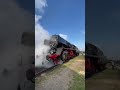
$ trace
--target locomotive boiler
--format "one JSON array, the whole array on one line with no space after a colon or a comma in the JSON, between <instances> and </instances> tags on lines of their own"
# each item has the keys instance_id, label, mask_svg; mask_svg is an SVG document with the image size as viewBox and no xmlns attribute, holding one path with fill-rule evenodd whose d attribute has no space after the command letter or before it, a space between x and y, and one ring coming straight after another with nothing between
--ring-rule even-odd
<instances>
[{"instance_id":1,"label":"locomotive boiler","mask_svg":"<svg viewBox=\"0 0 120 90\"><path fill-rule=\"evenodd\" d=\"M44 40L44 44L49 46L50 48L49 52L48 50L48 55L46 57L47 60L51 61L55 64L59 64L57 63L61 60L64 62L68 61L74 57L79 55L80 52L78 48L74 45L70 43L58 35L52 35L50 39L48 40Z\"/></svg>"}]
</instances>

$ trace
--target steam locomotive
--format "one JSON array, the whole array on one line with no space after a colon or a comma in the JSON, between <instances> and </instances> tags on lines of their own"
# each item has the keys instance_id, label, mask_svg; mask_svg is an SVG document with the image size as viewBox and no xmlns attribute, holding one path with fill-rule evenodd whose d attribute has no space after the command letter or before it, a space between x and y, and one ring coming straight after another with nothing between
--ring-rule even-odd
<instances>
[{"instance_id":1,"label":"steam locomotive","mask_svg":"<svg viewBox=\"0 0 120 90\"><path fill-rule=\"evenodd\" d=\"M52 35L50 39L48 40L44 40L44 44L49 46L50 48L49 52L48 50L48 55L46 57L47 60L52 61L55 65L58 64L58 63L61 59L63 62L67 62L68 61L74 57L78 56L80 52L78 48L74 45L70 43L58 35Z\"/></svg>"},{"instance_id":2,"label":"steam locomotive","mask_svg":"<svg viewBox=\"0 0 120 90\"><path fill-rule=\"evenodd\" d=\"M85 56L85 69L86 75L84 76L88 77L96 73L105 69L106 67L106 63L107 65L108 61L106 57L105 55L104 57L104 54L99 48L94 45L90 43L85 43L85 49L86 47Z\"/></svg>"}]
</instances>

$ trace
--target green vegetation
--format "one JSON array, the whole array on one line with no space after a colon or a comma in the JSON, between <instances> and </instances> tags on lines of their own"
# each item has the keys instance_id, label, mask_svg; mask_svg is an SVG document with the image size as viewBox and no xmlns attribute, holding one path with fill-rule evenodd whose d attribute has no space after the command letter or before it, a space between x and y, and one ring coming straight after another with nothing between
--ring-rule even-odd
<instances>
[{"instance_id":1,"label":"green vegetation","mask_svg":"<svg viewBox=\"0 0 120 90\"><path fill-rule=\"evenodd\" d=\"M70 86L69 90L85 90L85 77L82 75L76 74L76 72L73 78L73 82L70 84L73 86Z\"/></svg>"},{"instance_id":2,"label":"green vegetation","mask_svg":"<svg viewBox=\"0 0 120 90\"><path fill-rule=\"evenodd\" d=\"M95 76L91 78L94 79L101 79L106 78L104 79L111 78L115 78L113 79L118 78L119 74L120 74L119 70L105 69L107 70L105 70L102 72L98 74L94 75Z\"/></svg>"},{"instance_id":3,"label":"green vegetation","mask_svg":"<svg viewBox=\"0 0 120 90\"><path fill-rule=\"evenodd\" d=\"M70 85L70 86L69 90L85 90L85 76L80 74L79 75L80 67L81 66L74 67L75 71L73 73L73 79ZM80 60L85 60L84 55L78 55L80 56L76 57L68 63L64 65L67 65L65 66L72 64L72 63L77 61ZM77 72L77 73L76 74L76 72Z\"/></svg>"},{"instance_id":4,"label":"green vegetation","mask_svg":"<svg viewBox=\"0 0 120 90\"><path fill-rule=\"evenodd\" d=\"M97 73L90 78L86 79L86 81L85 85L87 86L86 89L91 90L120 90L120 83L119 85L120 77L120 71L119 70L115 70L114 68L114 70L110 69L107 69L101 72Z\"/></svg>"},{"instance_id":5,"label":"green vegetation","mask_svg":"<svg viewBox=\"0 0 120 90\"><path fill-rule=\"evenodd\" d=\"M64 68L64 66L68 66L72 64L74 62L76 62L76 60L85 60L85 59L84 55L80 55L70 60L69 62L62 65Z\"/></svg>"},{"instance_id":6,"label":"green vegetation","mask_svg":"<svg viewBox=\"0 0 120 90\"><path fill-rule=\"evenodd\" d=\"M71 70L73 74L73 78L69 85L70 85L69 88L70 86L69 90L85 90L85 76L79 73L80 70L81 72L81 65L78 64L80 63L75 63L85 59L84 56L85 55L80 55L76 57L70 60L70 61L56 67L54 68L56 69L53 69L47 72L46 73L44 76L39 78L38 76L36 79L36 85L42 83L40 82L48 79L48 78L58 73L65 68L67 68L71 69Z\"/></svg>"},{"instance_id":7,"label":"green vegetation","mask_svg":"<svg viewBox=\"0 0 120 90\"><path fill-rule=\"evenodd\" d=\"M80 59L85 60L85 56L83 55L80 55L74 59Z\"/></svg>"}]
</instances>

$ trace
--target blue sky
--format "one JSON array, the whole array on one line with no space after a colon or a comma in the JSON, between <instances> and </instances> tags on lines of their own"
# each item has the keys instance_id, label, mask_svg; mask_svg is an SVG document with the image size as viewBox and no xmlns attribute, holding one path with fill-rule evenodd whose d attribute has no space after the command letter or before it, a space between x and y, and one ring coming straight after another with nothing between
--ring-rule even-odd
<instances>
[{"instance_id":1,"label":"blue sky","mask_svg":"<svg viewBox=\"0 0 120 90\"><path fill-rule=\"evenodd\" d=\"M84 50L85 44L85 1L83 0L47 0L47 7L44 8L44 12L42 16L42 18L40 22L43 27L51 34L49 35L58 34L62 34L67 35L67 40L72 43L76 45L79 48Z\"/></svg>"}]
</instances>

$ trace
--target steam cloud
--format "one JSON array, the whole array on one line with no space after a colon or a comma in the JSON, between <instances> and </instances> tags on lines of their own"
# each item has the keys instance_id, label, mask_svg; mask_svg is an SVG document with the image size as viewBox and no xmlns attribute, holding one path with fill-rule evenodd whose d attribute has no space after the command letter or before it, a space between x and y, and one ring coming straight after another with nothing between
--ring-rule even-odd
<instances>
[{"instance_id":1,"label":"steam cloud","mask_svg":"<svg viewBox=\"0 0 120 90\"><path fill-rule=\"evenodd\" d=\"M37 15L36 13L35 18L35 65L36 67L40 67L44 66L45 67L49 67L50 65L50 63L46 60L46 56L48 52L48 51L50 48L48 46L44 45L44 41L45 39L49 39L50 37L49 33L41 26L40 21L42 19L42 15ZM44 6L45 8L47 6L47 4L46 0L36 0L35 3L35 8L39 13L43 13Z\"/></svg>"},{"instance_id":2,"label":"steam cloud","mask_svg":"<svg viewBox=\"0 0 120 90\"><path fill-rule=\"evenodd\" d=\"M30 64L28 63L31 63L30 59L31 55L35 54L33 53L33 49L35 48L32 48L25 46L22 44L21 43L21 37L23 32L30 32L35 31L31 28L34 26L30 25L34 23L33 22L32 14L18 3L17 4L16 0L1 0L0 3L1 8L0 8L2 12L0 14L0 25L1 23L0 30L0 60L1 58L0 67L0 90L6 90L10 89L13 90L17 90L18 83L19 84L23 84L25 80L26 76L25 75L26 71L28 68ZM32 87L31 89L28 90L32 90ZM23 90L23 89L24 88L20 89ZM22 60L22 64L21 62ZM12 80L12 84L11 82Z\"/></svg>"},{"instance_id":3,"label":"steam cloud","mask_svg":"<svg viewBox=\"0 0 120 90\"><path fill-rule=\"evenodd\" d=\"M59 34L60 36L66 40L68 39L68 36L64 34Z\"/></svg>"},{"instance_id":4,"label":"steam cloud","mask_svg":"<svg viewBox=\"0 0 120 90\"><path fill-rule=\"evenodd\" d=\"M35 60L35 65L36 67L40 67L44 62L45 64L46 58L47 53L49 49L49 47L45 45L44 46L44 41L45 39L49 39L50 37L49 33L44 29L38 21L39 21L41 17L36 15L35 16L35 57L36 55Z\"/></svg>"}]
</instances>

